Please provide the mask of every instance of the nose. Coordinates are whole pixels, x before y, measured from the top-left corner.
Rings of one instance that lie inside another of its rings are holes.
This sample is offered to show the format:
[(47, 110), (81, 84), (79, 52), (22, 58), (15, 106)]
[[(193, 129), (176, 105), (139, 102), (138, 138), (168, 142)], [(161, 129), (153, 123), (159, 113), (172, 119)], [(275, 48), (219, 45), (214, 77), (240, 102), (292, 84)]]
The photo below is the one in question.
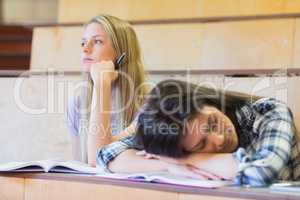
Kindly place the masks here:
[(92, 52), (92, 43), (89, 39), (83, 46), (83, 52), (87, 54), (93, 53)]
[(215, 132), (216, 133), (211, 133), (210, 135), (211, 139), (213, 142), (216, 148), (219, 149), (223, 147), (225, 141), (225, 137), (224, 134), (220, 134)]

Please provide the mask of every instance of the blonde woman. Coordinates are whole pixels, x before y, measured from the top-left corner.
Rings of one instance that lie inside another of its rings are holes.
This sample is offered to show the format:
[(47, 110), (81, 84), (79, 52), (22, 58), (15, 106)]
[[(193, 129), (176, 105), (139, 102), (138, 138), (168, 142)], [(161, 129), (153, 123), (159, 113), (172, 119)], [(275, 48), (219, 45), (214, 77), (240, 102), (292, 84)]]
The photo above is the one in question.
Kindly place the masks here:
[[(91, 105), (88, 114), (89, 119), (86, 125), (82, 119), (80, 109), (85, 102), (79, 96), (75, 97), (69, 102), (67, 114), (68, 126), (72, 134), (73, 152), (76, 159), (80, 159), (79, 152), (87, 152), (87, 162), (92, 166), (96, 166), (96, 154), (97, 150), (110, 143), (122, 137), (133, 133), (136, 124), (135, 119), (139, 105), (141, 105), (143, 97), (146, 92), (146, 88), (143, 85), (145, 78), (145, 74), (141, 58), (141, 53), (136, 34), (130, 24), (118, 18), (107, 15), (100, 15), (93, 18), (85, 25), (82, 40), (81, 62), (83, 71), (88, 72), (91, 78), (92, 86), (90, 100)], [(87, 130), (87, 139), (83, 141), (78, 137), (82, 134), (82, 130)], [(84, 156), (81, 156), (81, 160), (84, 160)], [(84, 145), (80, 144), (84, 141)], [(89, 97), (89, 94), (84, 95)]]

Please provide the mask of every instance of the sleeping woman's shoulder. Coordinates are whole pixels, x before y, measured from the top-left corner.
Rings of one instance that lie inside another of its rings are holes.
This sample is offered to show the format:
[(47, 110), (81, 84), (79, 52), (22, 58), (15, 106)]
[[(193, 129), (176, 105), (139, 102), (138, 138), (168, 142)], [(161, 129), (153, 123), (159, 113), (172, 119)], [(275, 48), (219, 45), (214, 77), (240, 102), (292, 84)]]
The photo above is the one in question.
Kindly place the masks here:
[(267, 98), (262, 98), (256, 101), (252, 104), (252, 106), (257, 113), (264, 116), (269, 119), (282, 119), (290, 121), (294, 120), (293, 119), (293, 115), (290, 109), (287, 104), (282, 101), (278, 100), (274, 98), (266, 97)]

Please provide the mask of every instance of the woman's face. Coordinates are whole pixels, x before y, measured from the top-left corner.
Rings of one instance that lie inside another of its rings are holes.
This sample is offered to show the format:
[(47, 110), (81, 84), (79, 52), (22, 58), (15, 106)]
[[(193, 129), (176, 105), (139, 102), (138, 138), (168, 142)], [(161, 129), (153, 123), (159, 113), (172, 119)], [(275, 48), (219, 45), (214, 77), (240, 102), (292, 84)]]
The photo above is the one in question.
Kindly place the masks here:
[(81, 63), (82, 66), (84, 71), (89, 71), (90, 69), (91, 64), (96, 63), (102, 61), (110, 61), (114, 62), (116, 59), (115, 51), (114, 50), (111, 41), (101, 25), (97, 23), (91, 23), (85, 28), (84, 33), (82, 39)]
[(203, 111), (199, 113), (192, 119), (187, 122), (186, 127), (186, 131), (182, 143), (184, 150), (188, 152), (213, 153), (228, 153), (232, 152), (236, 149), (238, 144), (238, 140), (236, 132), (233, 124), (229, 118), (216, 108), (211, 106), (204, 106)]

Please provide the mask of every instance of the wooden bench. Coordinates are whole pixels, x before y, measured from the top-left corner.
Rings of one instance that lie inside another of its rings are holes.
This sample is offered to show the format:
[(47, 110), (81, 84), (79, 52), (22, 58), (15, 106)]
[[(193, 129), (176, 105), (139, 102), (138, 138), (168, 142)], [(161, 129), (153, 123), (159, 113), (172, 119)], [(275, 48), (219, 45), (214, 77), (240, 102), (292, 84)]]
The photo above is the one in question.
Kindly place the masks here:
[(30, 66), (31, 45), (32, 41), (32, 27), (19, 26), (15, 25), (16, 26), (10, 25), (1, 25), (0, 28), (0, 70), (28, 70)]

